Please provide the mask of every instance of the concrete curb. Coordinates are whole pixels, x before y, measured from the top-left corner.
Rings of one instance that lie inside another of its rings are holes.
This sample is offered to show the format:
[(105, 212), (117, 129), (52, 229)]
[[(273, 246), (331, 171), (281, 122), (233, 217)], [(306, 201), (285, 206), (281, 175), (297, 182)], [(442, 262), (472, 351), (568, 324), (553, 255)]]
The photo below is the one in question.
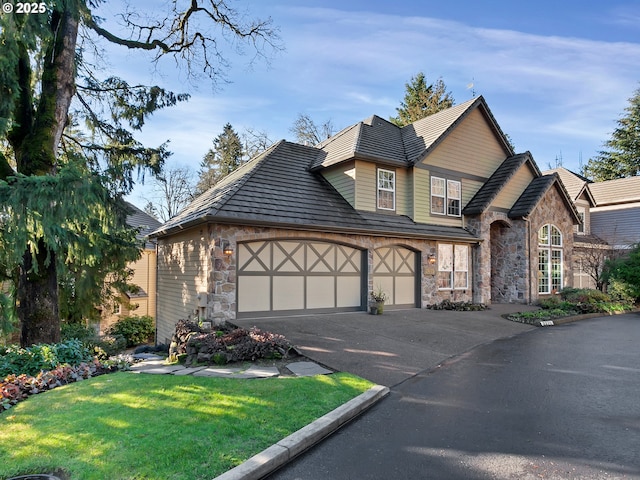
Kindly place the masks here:
[(582, 320), (586, 320), (594, 318), (604, 317), (627, 314), (640, 313), (640, 309), (633, 309), (628, 311), (618, 312), (613, 312), (609, 313), (605, 312), (582, 314), (565, 317), (561, 317), (553, 320), (545, 321), (536, 323), (535, 326), (551, 326), (574, 322)]
[(234, 468), (213, 479), (216, 480), (258, 480), (284, 465), (301, 453), (314, 445), (337, 430), (342, 426), (385, 397), (389, 392), (389, 388), (381, 385), (375, 385), (365, 392), (273, 445)]

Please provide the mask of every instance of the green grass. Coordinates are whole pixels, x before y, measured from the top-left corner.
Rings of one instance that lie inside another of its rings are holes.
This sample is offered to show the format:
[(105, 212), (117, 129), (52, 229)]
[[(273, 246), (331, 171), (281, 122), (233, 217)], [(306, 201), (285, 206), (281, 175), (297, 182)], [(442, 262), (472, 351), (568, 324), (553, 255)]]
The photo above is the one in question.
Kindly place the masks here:
[(342, 373), (325, 376), (280, 378), (252, 380), (209, 378), (184, 376), (136, 374), (123, 372), (98, 377), (66, 386), (32, 397), (0, 415), (0, 478), (63, 470), (72, 480), (147, 480), (210, 479), (230, 469), (369, 388), (373, 384), (358, 377)]

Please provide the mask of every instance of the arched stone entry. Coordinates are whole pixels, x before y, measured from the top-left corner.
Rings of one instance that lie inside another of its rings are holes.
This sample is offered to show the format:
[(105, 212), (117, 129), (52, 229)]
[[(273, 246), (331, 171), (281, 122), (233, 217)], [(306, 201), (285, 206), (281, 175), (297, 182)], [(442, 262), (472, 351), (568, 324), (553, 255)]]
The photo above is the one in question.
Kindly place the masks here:
[(491, 303), (502, 303), (506, 302), (508, 287), (505, 276), (506, 267), (505, 262), (506, 257), (505, 252), (505, 240), (506, 232), (510, 227), (505, 221), (495, 221), (490, 226), (490, 243), (491, 265)]
[(491, 283), (491, 303), (515, 303), (525, 301), (527, 274), (525, 246), (526, 242), (524, 230), (516, 225), (504, 220), (496, 220), (490, 226)]

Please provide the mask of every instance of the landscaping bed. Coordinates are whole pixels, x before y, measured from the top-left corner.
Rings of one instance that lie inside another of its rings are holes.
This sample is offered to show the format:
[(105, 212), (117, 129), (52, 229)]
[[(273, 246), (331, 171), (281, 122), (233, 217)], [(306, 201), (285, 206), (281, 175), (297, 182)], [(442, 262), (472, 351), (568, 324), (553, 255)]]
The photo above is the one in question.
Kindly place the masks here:
[(634, 306), (630, 301), (617, 299), (597, 290), (568, 288), (555, 295), (539, 301), (540, 311), (519, 312), (505, 315), (506, 318), (512, 321), (539, 326), (550, 325), (546, 322), (562, 323), (572, 317), (588, 315), (593, 317), (603, 315), (610, 315), (630, 312), (634, 310)]

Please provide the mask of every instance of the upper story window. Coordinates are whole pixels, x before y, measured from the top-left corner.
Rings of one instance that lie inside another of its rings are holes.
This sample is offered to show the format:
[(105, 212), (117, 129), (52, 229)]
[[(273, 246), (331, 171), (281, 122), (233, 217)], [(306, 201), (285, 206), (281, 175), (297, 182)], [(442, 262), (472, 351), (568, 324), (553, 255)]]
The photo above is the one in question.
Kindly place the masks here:
[(378, 169), (377, 194), (377, 208), (385, 210), (395, 210), (395, 172), (390, 170)]
[(454, 216), (459, 217), (461, 214), (461, 182), (432, 176), (431, 179), (431, 214)]

